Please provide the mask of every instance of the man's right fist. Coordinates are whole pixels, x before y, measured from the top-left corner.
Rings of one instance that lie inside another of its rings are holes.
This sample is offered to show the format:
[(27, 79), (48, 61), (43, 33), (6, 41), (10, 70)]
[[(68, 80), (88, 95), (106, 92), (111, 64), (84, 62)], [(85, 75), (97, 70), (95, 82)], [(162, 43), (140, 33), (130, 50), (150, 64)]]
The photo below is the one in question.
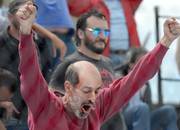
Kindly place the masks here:
[(31, 1), (28, 1), (28, 2), (24, 4), (21, 6), (20, 7), (17, 12), (16, 14), (18, 21), (20, 25), (20, 32), (23, 34), (30, 34), (32, 29), (32, 25), (35, 19), (36, 13), (36, 5), (35, 7)]

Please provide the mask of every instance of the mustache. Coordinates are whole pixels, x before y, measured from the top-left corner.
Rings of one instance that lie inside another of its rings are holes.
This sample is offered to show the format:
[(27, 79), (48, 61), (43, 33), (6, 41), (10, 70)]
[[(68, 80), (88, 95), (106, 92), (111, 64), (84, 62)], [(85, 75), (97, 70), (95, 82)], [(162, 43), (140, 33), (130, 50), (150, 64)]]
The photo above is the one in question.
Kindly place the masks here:
[(90, 105), (95, 106), (95, 103), (90, 100), (85, 102), (81, 105)]
[(96, 42), (101, 42), (106, 43), (106, 40), (104, 39), (97, 39)]

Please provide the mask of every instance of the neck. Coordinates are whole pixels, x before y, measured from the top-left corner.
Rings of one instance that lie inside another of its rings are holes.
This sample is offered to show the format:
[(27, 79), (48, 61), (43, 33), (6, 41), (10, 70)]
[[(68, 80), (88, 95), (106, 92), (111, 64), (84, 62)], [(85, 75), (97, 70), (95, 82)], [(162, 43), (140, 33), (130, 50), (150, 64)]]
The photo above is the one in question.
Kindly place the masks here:
[(100, 60), (101, 56), (101, 55), (94, 52), (90, 50), (84, 46), (81, 45), (81, 46), (77, 48), (77, 50), (88, 57), (96, 60)]
[(18, 40), (19, 38), (19, 32), (14, 26), (10, 26), (8, 31), (10, 35), (14, 37), (14, 38)]

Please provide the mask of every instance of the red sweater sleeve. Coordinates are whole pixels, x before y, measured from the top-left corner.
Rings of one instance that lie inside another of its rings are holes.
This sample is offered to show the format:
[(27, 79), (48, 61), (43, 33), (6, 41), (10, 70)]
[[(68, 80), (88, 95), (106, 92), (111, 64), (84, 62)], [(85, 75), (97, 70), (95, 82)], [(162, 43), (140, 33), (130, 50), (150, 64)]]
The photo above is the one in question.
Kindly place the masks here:
[(126, 76), (120, 79), (114, 81), (108, 88), (104, 88), (99, 96), (99, 101), (98, 99), (97, 105), (99, 105), (99, 110), (100, 118), (101, 122), (103, 122), (109, 118), (114, 114), (119, 111), (122, 106), (126, 104), (131, 97), (135, 94), (137, 90), (145, 84), (149, 79), (153, 77), (158, 70), (162, 61), (163, 58), (167, 50), (167, 48), (160, 44), (158, 44), (153, 50), (141, 58), (138, 63), (134, 66), (133, 70)]
[(20, 75), (21, 87), (21, 93), (28, 107), (29, 111), (33, 116), (34, 119), (36, 119), (45, 108), (46, 106), (46, 109), (49, 103), (50, 103), (50, 99), (51, 95), (49, 91), (48, 90), (48, 86), (45, 80), (42, 75), (38, 61), (38, 57), (35, 45), (33, 41), (33, 36), (31, 35), (21, 35), (20, 39), (19, 50), (20, 62), (19, 69), (21, 76)]

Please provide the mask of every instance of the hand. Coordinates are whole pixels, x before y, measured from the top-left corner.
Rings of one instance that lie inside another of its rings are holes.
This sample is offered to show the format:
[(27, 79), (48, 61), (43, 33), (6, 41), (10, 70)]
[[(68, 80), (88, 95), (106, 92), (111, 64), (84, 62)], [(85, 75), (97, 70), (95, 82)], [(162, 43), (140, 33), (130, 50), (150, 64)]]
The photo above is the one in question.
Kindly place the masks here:
[(65, 44), (62, 44), (64, 45), (60, 45), (62, 46), (60, 50), (60, 61), (63, 61), (67, 51), (67, 48)]
[(6, 111), (6, 117), (8, 120), (11, 116), (12, 117), (13, 112), (16, 112), (18, 115), (20, 113), (16, 108), (12, 102), (8, 101), (4, 101), (0, 102), (0, 107), (4, 108)]
[(160, 42), (164, 45), (164, 46), (169, 47), (174, 40), (180, 35), (180, 25), (176, 20), (175, 18), (170, 18), (172, 19), (167, 19), (164, 24), (164, 35)]
[(17, 18), (20, 25), (20, 32), (23, 34), (30, 34), (32, 29), (32, 25), (34, 21), (36, 14), (36, 8), (31, 1), (29, 1), (24, 4), (25, 5), (20, 6), (20, 7), (16, 13)]

